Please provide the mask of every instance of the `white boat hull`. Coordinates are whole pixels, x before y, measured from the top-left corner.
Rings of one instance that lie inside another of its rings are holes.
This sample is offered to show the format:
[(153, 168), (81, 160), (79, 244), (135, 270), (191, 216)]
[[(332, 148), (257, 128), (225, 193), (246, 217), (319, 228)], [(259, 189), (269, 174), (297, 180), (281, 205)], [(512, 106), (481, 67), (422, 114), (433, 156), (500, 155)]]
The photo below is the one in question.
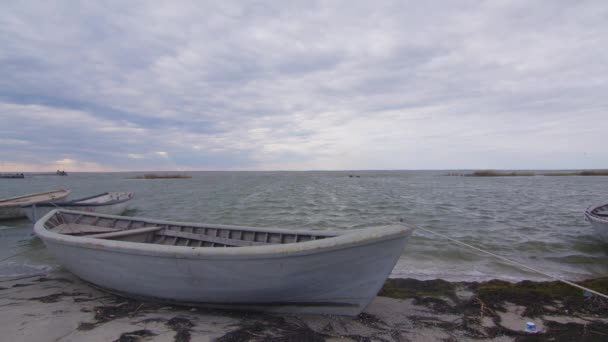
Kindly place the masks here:
[[(61, 209), (69, 210), (82, 211), (90, 213), (102, 214), (115, 215), (119, 215), (125, 212), (130, 207), (130, 202), (124, 202), (116, 204), (99, 206), (89, 206), (85, 207), (79, 206), (68, 206), (70, 205), (61, 206)], [(31, 206), (27, 207), (21, 208), (23, 212), (28, 218), (31, 222), (35, 222), (42, 217), (51, 211), (57, 209), (56, 207), (51, 207)]]
[(66, 199), (69, 195), (71, 191), (60, 189), (62, 190), (51, 191), (42, 193), (38, 193), (5, 199), (0, 200), (0, 220), (15, 219), (24, 217), (27, 215), (21, 207), (25, 205), (29, 205), (39, 203), (50, 203), (60, 201)]
[[(249, 247), (205, 247), (169, 246), (68, 236), (52, 233), (44, 228), (45, 221), (55, 213), (50, 213), (35, 224), (35, 232), (44, 242), (53, 256), (70, 271), (82, 279), (102, 288), (124, 295), (199, 306), (277, 312), (348, 315), (357, 315), (373, 300), (398, 260), (412, 229), (404, 226), (393, 226), (368, 229), (313, 241)], [(162, 224), (171, 222), (155, 221)]]
[(405, 238), (306, 256), (267, 258), (256, 258), (240, 257), (228, 259), (218, 258), (180, 258), (125, 254), (118, 254), (114, 252), (52, 243), (47, 243), (50, 253), (60, 261), (67, 269), (81, 278), (98, 286), (125, 294), (207, 306), (231, 307), (279, 312), (318, 313), (345, 315), (358, 315), (376, 295), (400, 256), (405, 242)]
[(604, 204), (593, 207), (588, 208), (585, 213), (585, 216), (602, 240), (608, 243), (608, 204)]
[(111, 192), (89, 197), (80, 201), (76, 200), (69, 202), (63, 202), (51, 204), (46, 203), (24, 207), (20, 208), (30, 221), (35, 223), (37, 220), (53, 210), (60, 208), (60, 209), (80, 211), (91, 213), (114, 215), (119, 215), (123, 213), (128, 209), (132, 199), (134, 198), (134, 193), (130, 192)]

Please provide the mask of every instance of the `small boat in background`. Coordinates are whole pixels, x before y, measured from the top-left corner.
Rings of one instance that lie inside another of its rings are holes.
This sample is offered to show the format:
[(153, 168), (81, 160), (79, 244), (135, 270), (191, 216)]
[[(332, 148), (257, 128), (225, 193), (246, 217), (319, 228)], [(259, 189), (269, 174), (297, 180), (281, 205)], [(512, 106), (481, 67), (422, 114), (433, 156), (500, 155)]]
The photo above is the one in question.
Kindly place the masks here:
[(258, 228), (175, 222), (141, 218), (96, 214), (58, 209), (49, 213), (36, 222), (34, 232), (45, 244), (52, 255), (71, 272), (82, 279), (110, 292), (125, 296), (205, 307), (277, 312), (345, 315), (354, 316), (360, 313), (375, 297), (400, 257), (413, 227), (402, 224), (344, 231), (299, 230)]
[(11, 219), (23, 217), (26, 215), (22, 210), (21, 206), (59, 201), (68, 197), (71, 191), (63, 189), (47, 192), (37, 193), (4, 199), (0, 199), (0, 219)]
[(121, 214), (127, 210), (130, 203), (129, 201), (134, 198), (134, 192), (108, 192), (96, 195), (65, 202), (43, 203), (33, 204), (21, 207), (24, 212), (31, 222), (35, 222), (47, 213), (54, 209), (60, 208), (68, 210), (75, 210), (95, 213), (117, 215)]
[(608, 242), (608, 204), (603, 204), (601, 205), (593, 206), (588, 208), (585, 212), (585, 217), (591, 224), (594, 228), (598, 234), (604, 241)]

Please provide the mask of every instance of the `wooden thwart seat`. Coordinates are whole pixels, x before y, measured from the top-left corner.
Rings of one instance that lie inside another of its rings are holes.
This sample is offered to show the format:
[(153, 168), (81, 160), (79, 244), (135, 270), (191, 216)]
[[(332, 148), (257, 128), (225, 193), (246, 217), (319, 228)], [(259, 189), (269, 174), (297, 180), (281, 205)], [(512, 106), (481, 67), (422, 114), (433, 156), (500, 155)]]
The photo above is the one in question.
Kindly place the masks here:
[(199, 241), (203, 241), (221, 244), (229, 246), (239, 247), (250, 246), (254, 246), (267, 245), (271, 243), (269, 243), (254, 241), (248, 241), (228, 238), (218, 237), (202, 234), (192, 233), (173, 230), (167, 229), (162, 232), (162, 235), (170, 237), (181, 238)]
[(82, 224), (74, 223), (62, 223), (49, 230), (56, 233), (72, 235), (73, 234), (84, 234), (103, 233), (120, 231), (120, 229), (107, 227), (98, 226)]
[(150, 227), (144, 227), (132, 229), (122, 230), (112, 232), (96, 234), (88, 235), (86, 236), (88, 237), (105, 239), (110, 238), (114, 238), (146, 233), (157, 231), (163, 229), (163, 227), (154, 226)]

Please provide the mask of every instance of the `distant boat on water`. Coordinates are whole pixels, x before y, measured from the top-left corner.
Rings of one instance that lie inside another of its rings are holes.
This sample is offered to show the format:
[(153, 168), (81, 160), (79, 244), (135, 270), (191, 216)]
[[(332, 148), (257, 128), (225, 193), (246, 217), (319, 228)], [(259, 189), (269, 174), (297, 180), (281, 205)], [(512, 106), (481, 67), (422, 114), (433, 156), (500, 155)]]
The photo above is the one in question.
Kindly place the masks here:
[(60, 208), (68, 210), (75, 210), (95, 213), (117, 215), (124, 213), (128, 208), (130, 202), (134, 197), (134, 192), (107, 192), (66, 202), (40, 203), (32, 204), (21, 207), (24, 212), (30, 221), (35, 222), (47, 213), (54, 209)]
[(38, 193), (3, 199), (0, 199), (0, 219), (12, 219), (26, 216), (20, 207), (22, 206), (41, 203), (59, 201), (68, 197), (71, 191), (63, 189), (53, 191)]
[(58, 209), (49, 213), (36, 222), (34, 231), (43, 241), (51, 254), (70, 271), (82, 279), (113, 293), (126, 296), (205, 307), (277, 312), (345, 315), (354, 316), (362, 312), (377, 294), (401, 255), (413, 227), (402, 224), (344, 231), (298, 230), (244, 227), (177, 222), (142, 218), (96, 214)]
[(589, 207), (585, 212), (585, 216), (597, 233), (602, 239), (608, 243), (608, 204), (598, 205)]
[(17, 179), (21, 179), (25, 178), (25, 175), (22, 173), (15, 173), (13, 174), (0, 174), (0, 178), (6, 178)]

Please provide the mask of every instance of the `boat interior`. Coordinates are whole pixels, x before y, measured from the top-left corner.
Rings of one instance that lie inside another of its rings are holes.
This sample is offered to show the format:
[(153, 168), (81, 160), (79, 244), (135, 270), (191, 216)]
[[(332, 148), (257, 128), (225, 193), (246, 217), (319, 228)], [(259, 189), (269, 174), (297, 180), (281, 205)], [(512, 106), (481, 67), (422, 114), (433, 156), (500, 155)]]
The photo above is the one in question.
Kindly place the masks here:
[(62, 234), (113, 240), (175, 246), (198, 247), (238, 247), (282, 244), (303, 242), (335, 236), (337, 234), (322, 231), (316, 232), (308, 231), (304, 232), (298, 231), (289, 232), (247, 228), (243, 229), (236, 227), (208, 226), (181, 224), (164, 224), (144, 221), (127, 217), (105, 217), (92, 214), (67, 212), (57, 212), (45, 222), (45, 228), (50, 231)]
[(602, 217), (608, 217), (608, 204), (604, 204), (606, 205), (599, 206), (595, 208), (591, 211), (591, 214)]

